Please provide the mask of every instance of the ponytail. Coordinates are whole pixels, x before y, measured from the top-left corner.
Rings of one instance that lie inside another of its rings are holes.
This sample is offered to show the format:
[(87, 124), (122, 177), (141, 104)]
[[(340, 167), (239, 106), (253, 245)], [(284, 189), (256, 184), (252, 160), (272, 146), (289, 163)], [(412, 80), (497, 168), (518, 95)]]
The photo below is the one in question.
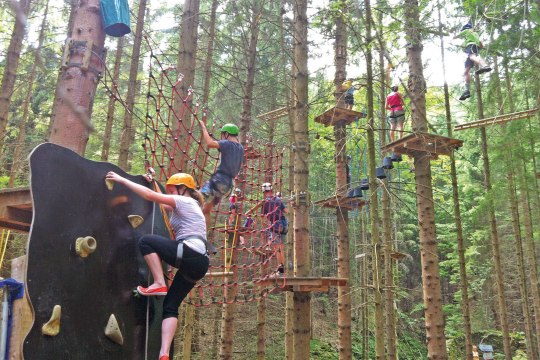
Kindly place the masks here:
[(202, 206), (204, 202), (204, 198), (202, 194), (198, 191), (194, 189), (188, 188), (187, 189), (191, 198), (196, 199), (194, 200), (198, 201), (199, 205)]

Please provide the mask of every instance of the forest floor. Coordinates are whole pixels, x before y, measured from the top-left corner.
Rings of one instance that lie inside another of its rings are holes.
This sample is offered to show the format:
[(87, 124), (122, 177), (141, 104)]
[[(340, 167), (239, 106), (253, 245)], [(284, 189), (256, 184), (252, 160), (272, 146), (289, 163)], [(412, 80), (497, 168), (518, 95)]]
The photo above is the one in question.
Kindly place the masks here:
[[(257, 302), (250, 302), (245, 304), (237, 304), (234, 324), (233, 349), (233, 360), (257, 359)], [(338, 337), (337, 320), (337, 301), (334, 305), (335, 299), (330, 302), (328, 294), (320, 294), (313, 296), (312, 315), (313, 328), (312, 339), (318, 344), (324, 344), (324, 347), (337, 356), (337, 341)], [(269, 360), (285, 358), (285, 293), (278, 293), (269, 295), (266, 301), (266, 322), (265, 333), (266, 337), (265, 358)], [(199, 343), (201, 344), (200, 348), (193, 354), (192, 359), (199, 360), (218, 359), (219, 349), (214, 349), (214, 329), (219, 329), (221, 320), (221, 311), (216, 312), (216, 306), (200, 308), (200, 322), (202, 326)], [(329, 354), (322, 357), (312, 355), (311, 359), (331, 359), (335, 357)], [(179, 345), (174, 359), (181, 359), (181, 343)]]

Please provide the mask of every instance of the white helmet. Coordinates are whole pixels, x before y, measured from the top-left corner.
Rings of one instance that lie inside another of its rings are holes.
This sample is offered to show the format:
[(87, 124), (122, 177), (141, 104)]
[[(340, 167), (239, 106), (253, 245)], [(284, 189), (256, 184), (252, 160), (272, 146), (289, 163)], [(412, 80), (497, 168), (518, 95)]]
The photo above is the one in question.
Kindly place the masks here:
[(262, 184), (262, 191), (271, 191), (272, 189), (272, 184), (267, 182)]
[(239, 188), (235, 188), (234, 192), (239, 194), (240, 193), (243, 191)]

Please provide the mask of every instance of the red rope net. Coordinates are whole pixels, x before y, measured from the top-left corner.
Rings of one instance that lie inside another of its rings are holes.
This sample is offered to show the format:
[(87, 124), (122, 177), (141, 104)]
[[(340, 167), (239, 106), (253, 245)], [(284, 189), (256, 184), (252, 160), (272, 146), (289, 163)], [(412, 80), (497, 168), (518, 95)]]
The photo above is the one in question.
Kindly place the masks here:
[[(211, 256), (211, 266), (206, 277), (197, 284), (186, 301), (197, 306), (235, 302), (241, 303), (255, 300), (286, 284), (285, 276), (277, 271), (280, 264), (284, 264), (283, 246), (271, 244), (270, 237), (278, 236), (270, 231), (272, 224), (261, 211), (264, 202), (261, 185), (266, 182), (272, 183), (274, 193), (281, 192), (282, 188), (283, 149), (279, 149), (273, 144), (266, 144), (250, 139), (245, 147), (245, 160), (239, 174), (235, 179), (235, 195), (224, 199), (213, 209), (212, 224), (208, 230), (208, 240), (218, 248), (218, 254)], [(152, 56), (148, 85), (145, 122), (144, 146), (147, 162), (156, 170), (156, 176), (162, 183), (171, 175), (178, 172), (190, 173), (201, 187), (212, 174), (218, 163), (218, 151), (209, 152), (202, 143), (201, 129), (197, 120), (202, 119), (211, 133), (217, 124), (210, 118), (208, 109), (202, 106), (193, 88), (183, 86), (183, 76), (170, 66), (163, 66), (157, 57)], [(261, 206), (250, 212), (257, 205)]]

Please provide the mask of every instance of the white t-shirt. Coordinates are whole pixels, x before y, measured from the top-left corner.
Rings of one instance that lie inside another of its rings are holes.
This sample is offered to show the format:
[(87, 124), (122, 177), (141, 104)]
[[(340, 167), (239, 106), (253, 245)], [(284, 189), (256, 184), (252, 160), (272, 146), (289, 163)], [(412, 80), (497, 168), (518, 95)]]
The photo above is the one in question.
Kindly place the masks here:
[[(206, 239), (206, 224), (204, 215), (198, 202), (193, 198), (184, 196), (174, 195), (176, 206), (172, 211), (170, 222), (172, 228), (176, 236), (176, 240), (189, 238), (191, 236), (196, 235)], [(205, 253), (205, 247), (203, 242), (196, 239), (185, 241), (185, 242), (191, 248), (201, 253)]]

